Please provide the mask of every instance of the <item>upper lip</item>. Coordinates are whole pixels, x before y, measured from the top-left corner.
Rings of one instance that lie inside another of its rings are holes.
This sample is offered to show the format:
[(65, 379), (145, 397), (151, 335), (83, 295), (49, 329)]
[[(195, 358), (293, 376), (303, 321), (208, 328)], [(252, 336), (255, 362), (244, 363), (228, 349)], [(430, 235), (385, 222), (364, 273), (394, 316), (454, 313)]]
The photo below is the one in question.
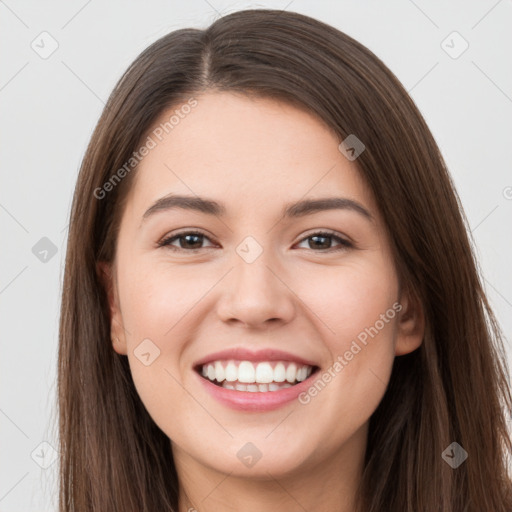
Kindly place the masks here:
[(253, 351), (243, 347), (237, 347), (228, 349), (212, 353), (202, 358), (195, 363), (193, 367), (199, 367), (207, 363), (208, 363), (220, 360), (240, 360), (256, 362), (267, 361), (290, 361), (304, 365), (315, 367), (316, 363), (305, 358), (280, 350), (270, 348)]

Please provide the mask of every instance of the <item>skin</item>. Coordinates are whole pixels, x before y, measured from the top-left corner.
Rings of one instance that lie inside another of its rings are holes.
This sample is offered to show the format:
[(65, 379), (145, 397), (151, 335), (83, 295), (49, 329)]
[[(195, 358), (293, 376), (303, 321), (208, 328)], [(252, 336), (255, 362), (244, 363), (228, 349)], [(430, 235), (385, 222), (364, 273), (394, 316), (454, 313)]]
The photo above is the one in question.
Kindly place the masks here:
[[(151, 417), (170, 439), (180, 482), (180, 510), (261, 512), (265, 510), (295, 511), (302, 506), (305, 510), (353, 512), (355, 490), (361, 476), (370, 416), (380, 403), (390, 377), (394, 357), (418, 349), (424, 333), (423, 311), (400, 287), (384, 224), (374, 200), (355, 165), (338, 150), (339, 141), (319, 119), (286, 103), (223, 92), (209, 92), (196, 98), (199, 104), (141, 161), (122, 217), (114, 264), (101, 266), (109, 291), (114, 351), (128, 357), (136, 388)], [(232, 410), (206, 393), (191, 366), (200, 358), (222, 349), (244, 346), (252, 349), (277, 348), (314, 361), (325, 372), (366, 327), (372, 326), (397, 301), (403, 307), (323, 389), (305, 405), (295, 401), (273, 411), (255, 413)], [(366, 207), (374, 220), (348, 209), (321, 211), (293, 219), (281, 218), (280, 211), (287, 202), (332, 196), (349, 198)], [(162, 210), (143, 220), (144, 213), (158, 199), (170, 193), (206, 197), (225, 204), (227, 212), (221, 217), (183, 209)], [(248, 235), (254, 238), (264, 251), (253, 263), (246, 263), (235, 250)], [(161, 353), (149, 366), (143, 365), (133, 352), (144, 339), (150, 339)], [(263, 454), (260, 460), (250, 468), (241, 463), (236, 452), (249, 441)], [(157, 243), (172, 234), (192, 229), (203, 231), (205, 238), (174, 240), (175, 251)], [(309, 236), (324, 230), (334, 231), (354, 246), (333, 253), (341, 244), (334, 238), (321, 239), (319, 248)], [(173, 106), (154, 126), (169, 118)]]

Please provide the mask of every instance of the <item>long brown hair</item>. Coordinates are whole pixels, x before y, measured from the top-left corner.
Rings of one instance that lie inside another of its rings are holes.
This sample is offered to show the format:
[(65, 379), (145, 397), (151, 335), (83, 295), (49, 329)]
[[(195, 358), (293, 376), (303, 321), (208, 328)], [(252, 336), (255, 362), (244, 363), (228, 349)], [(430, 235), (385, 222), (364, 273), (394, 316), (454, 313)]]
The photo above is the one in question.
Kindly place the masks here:
[[(153, 422), (136, 392), (127, 360), (112, 349), (107, 295), (97, 271), (98, 261), (112, 262), (115, 255), (116, 237), (125, 198), (137, 169), (127, 172), (105, 193), (104, 184), (129, 161), (163, 110), (183, 103), (211, 89), (277, 99), (307, 110), (324, 121), (341, 140), (354, 133), (366, 146), (356, 163), (376, 200), (387, 227), (401, 281), (412, 289), (425, 310), (426, 330), (422, 346), (408, 355), (396, 357), (389, 386), (371, 419), (364, 471), (359, 494), (360, 512), (511, 512), (512, 506), (507, 460), (512, 448), (506, 420), (512, 406), (502, 334), (485, 297), (462, 209), (439, 149), (417, 107), (392, 72), (367, 48), (335, 28), (298, 13), (262, 9), (240, 11), (220, 18), (205, 30), (184, 29), (171, 32), (148, 47), (122, 76), (108, 100), (83, 159), (72, 206), (62, 297), (58, 375), (60, 446), (60, 512), (149, 512), (178, 510), (178, 481), (168, 437)], [(443, 458), (443, 452), (455, 441), (469, 454), (467, 460), (454, 470)]]

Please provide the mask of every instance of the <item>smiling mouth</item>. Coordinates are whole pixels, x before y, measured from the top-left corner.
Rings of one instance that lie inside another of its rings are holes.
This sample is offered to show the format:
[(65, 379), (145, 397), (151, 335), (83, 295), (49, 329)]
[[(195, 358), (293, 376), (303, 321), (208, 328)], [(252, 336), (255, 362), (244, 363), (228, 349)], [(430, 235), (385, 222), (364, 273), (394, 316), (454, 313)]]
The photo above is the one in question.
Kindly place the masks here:
[(243, 360), (217, 360), (196, 367), (195, 370), (201, 377), (218, 386), (227, 389), (239, 391), (260, 392), (277, 391), (294, 386), (308, 378), (319, 370), (318, 366), (303, 365), (288, 361), (268, 361), (254, 362)]

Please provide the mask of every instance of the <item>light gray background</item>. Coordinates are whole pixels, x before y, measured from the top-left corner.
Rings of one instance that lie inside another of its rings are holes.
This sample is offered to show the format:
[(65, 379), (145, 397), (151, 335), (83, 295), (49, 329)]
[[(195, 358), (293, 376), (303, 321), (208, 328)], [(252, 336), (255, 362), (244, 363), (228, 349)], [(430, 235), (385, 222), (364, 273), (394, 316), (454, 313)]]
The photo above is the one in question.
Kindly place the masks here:
[[(52, 448), (42, 442), (58, 447), (52, 421), (56, 418), (55, 389), (59, 305), (69, 210), (77, 172), (89, 138), (112, 87), (131, 61), (148, 45), (171, 30), (188, 26), (204, 28), (219, 16), (248, 7), (265, 7), (294, 10), (330, 23), (365, 44), (387, 64), (407, 88), (426, 119), (449, 166), (469, 220), (490, 301), (509, 341), (512, 337), (512, 175), (511, 171), (512, 135), (512, 80), (510, 50), (512, 46), (512, 1), (502, 0), (435, 2), (403, 0), (383, 1), (269, 1), (256, 4), (218, 0), (113, 1), (87, 0), (49, 2), (0, 0), (0, 51), (1, 161), (0, 222), (2, 237), (0, 291), (2, 330), (0, 368), (0, 512), (56, 511), (56, 462), (44, 469), (39, 465), (52, 463)], [(43, 263), (31, 250), (45, 236), (55, 245), (58, 252)], [(46, 30), (58, 44), (58, 49), (45, 60), (30, 45), (48, 50), (52, 40), (39, 35)], [(455, 54), (462, 48), (463, 41), (451, 35), (456, 30), (470, 45), (458, 58), (452, 58), (445, 49)]]

